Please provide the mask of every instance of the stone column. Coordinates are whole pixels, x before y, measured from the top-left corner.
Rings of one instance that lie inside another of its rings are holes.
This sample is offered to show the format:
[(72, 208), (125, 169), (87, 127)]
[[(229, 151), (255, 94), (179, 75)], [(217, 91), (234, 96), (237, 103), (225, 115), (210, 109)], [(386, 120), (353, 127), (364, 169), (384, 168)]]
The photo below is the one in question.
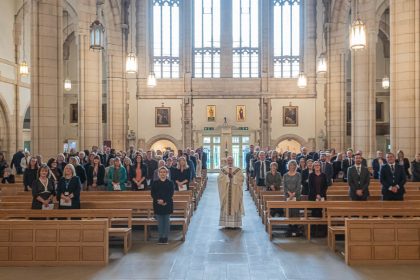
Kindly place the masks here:
[(58, 70), (63, 63), (62, 54), (62, 23), (62, 10), (61, 1), (50, 0), (38, 1), (32, 0), (31, 5), (31, 88), (31, 128), (32, 150), (33, 154), (41, 154), (44, 158), (55, 157), (62, 148), (59, 141), (60, 137), (60, 125), (62, 118), (61, 112), (58, 112), (59, 104), (58, 93), (63, 91), (61, 76)]
[(182, 61), (180, 70), (180, 74), (184, 79), (184, 89), (185, 95), (183, 105), (183, 125), (184, 147), (193, 147), (193, 99), (191, 95), (192, 89), (192, 73), (193, 69), (192, 62), (192, 55), (191, 51), (193, 47), (193, 22), (192, 24), (193, 5), (192, 0), (185, 0), (183, 8), (181, 14), (180, 35), (181, 39), (181, 57)]
[[(375, 14), (375, 7), (374, 2), (370, 1), (361, 2), (359, 8), (361, 20), (366, 24), (367, 32), (367, 46), (364, 50), (352, 50), (351, 97), (352, 119), (351, 123), (352, 127), (351, 143), (353, 149), (363, 151), (366, 157), (371, 157), (376, 145), (376, 134), (374, 112), (372, 109), (376, 107), (371, 102), (375, 103), (376, 77), (375, 72), (377, 31), (375, 32), (376, 25), (374, 16)], [(373, 142), (375, 145), (371, 146)]]
[[(79, 8), (82, 12), (79, 16), (77, 41), (78, 49), (78, 59), (79, 69), (78, 73), (79, 85), (78, 104), (79, 102), (79, 133), (80, 149), (89, 149), (95, 145), (102, 145), (103, 141), (102, 124), (102, 58), (103, 52), (95, 51), (90, 50), (89, 26), (96, 13), (96, 3), (92, 2), (79, 2)], [(106, 31), (108, 31), (103, 19), (100, 21), (105, 25)]]
[(391, 137), (391, 150), (395, 152), (400, 149), (404, 151), (407, 158), (413, 158), (415, 152), (419, 152), (420, 144), (420, 138), (419, 95), (419, 29), (420, 5), (417, 0), (390, 0), (390, 53), (391, 83), (390, 100), (391, 108), (390, 115)]
[(233, 57), (232, 50), (232, 1), (221, 1), (221, 27), (223, 28), (223, 32), (221, 32), (221, 52), (220, 59), (221, 67), (220, 71), (221, 78), (231, 78), (232, 76), (233, 62), (232, 57)]

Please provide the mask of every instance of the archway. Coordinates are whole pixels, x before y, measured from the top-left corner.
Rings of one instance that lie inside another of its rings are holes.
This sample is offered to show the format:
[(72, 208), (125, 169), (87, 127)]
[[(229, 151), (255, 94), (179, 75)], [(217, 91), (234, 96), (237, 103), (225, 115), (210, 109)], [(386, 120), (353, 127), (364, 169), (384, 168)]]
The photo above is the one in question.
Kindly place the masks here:
[(297, 141), (293, 139), (286, 139), (284, 140), (283, 140), (277, 144), (276, 149), (277, 152), (282, 153), (286, 151), (290, 151), (292, 152), (299, 153), (302, 145)]
[(161, 139), (159, 140), (158, 140), (152, 144), (150, 149), (156, 151), (160, 150), (160, 151), (164, 152), (167, 150), (171, 150), (175, 152), (175, 154), (176, 154), (178, 150), (176, 146), (172, 141), (165, 139)]

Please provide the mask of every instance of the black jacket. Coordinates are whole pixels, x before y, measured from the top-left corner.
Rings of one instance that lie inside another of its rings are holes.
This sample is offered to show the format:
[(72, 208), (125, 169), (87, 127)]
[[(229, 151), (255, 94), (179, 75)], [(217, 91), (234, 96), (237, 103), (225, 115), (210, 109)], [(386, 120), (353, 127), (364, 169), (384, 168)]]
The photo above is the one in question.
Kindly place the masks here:
[(54, 181), (50, 179), (48, 181), (47, 189), (46, 191), (44, 187), (40, 180), (36, 179), (31, 185), (32, 189), (32, 194), (33, 198), (32, 205), (32, 209), (42, 209), (42, 203), (37, 200), (37, 197), (42, 197), (44, 200), (48, 198), (52, 195), (54, 196), (55, 194), (55, 190)]
[[(405, 172), (404, 167), (400, 166), (396, 161), (395, 163), (395, 169), (393, 174), (389, 164), (385, 164), (381, 166), (380, 173), (380, 180), (382, 187), (383, 200), (402, 200), (405, 192), (404, 186), (406, 182), (406, 176)], [(399, 187), (397, 193), (393, 193), (388, 189), (393, 186), (396, 185)]]
[[(157, 180), (159, 181), (154, 181), (152, 184), (151, 191), (151, 195), (153, 199), (153, 203), (154, 213), (157, 215), (165, 215), (172, 214), (173, 212), (173, 204), (174, 184), (170, 180), (166, 179), (165, 181)], [(165, 205), (160, 205), (156, 202), (160, 199), (161, 199), (167, 204)]]
[(414, 160), (411, 165), (412, 177), (412, 181), (415, 182), (420, 182), (420, 162), (417, 162)]
[[(132, 188), (133, 191), (138, 190), (137, 184), (133, 181), (136, 179), (136, 166), (135, 164), (131, 166), (130, 171), (129, 177), (132, 183), (131, 182)], [(147, 166), (143, 163), (141, 163), (141, 171), (142, 175), (141, 176), (142, 178), (147, 176)], [(145, 178), (144, 181), (142, 183), (146, 189), (148, 187), (147, 185), (147, 181)]]
[(318, 194), (326, 199), (326, 194), (328, 186), (328, 182), (327, 175), (326, 177), (325, 173), (322, 173), (318, 176), (321, 176), (321, 183), (319, 187), (319, 193), (314, 183), (314, 180), (317, 175), (314, 172), (309, 175), (308, 184), (309, 193), (308, 194), (308, 200), (315, 201)]
[(76, 174), (80, 179), (80, 180), (83, 185), (86, 180), (87, 179), (86, 172), (83, 166), (82, 165), (78, 165), (75, 167), (76, 173)]
[(24, 188), (25, 191), (28, 191), (28, 186), (31, 187), (33, 183), (37, 178), (37, 173), (38, 169), (32, 169), (26, 168), (24, 172), (23, 178)]
[(80, 177), (74, 176), (68, 181), (63, 177), (59, 180), (57, 187), (57, 200), (60, 202), (61, 195), (67, 192), (70, 194), (73, 194), (72, 203), (71, 207), (63, 206), (59, 205), (60, 210), (61, 209), (80, 209), (80, 200), (81, 182), (79, 178)]
[[(105, 169), (104, 165), (101, 164), (98, 169), (97, 180), (97, 185), (104, 185)], [(87, 171), (86, 169), (87, 184), (88, 186), (92, 186), (93, 182), (93, 177), (94, 167), (91, 165), (89, 165)]]

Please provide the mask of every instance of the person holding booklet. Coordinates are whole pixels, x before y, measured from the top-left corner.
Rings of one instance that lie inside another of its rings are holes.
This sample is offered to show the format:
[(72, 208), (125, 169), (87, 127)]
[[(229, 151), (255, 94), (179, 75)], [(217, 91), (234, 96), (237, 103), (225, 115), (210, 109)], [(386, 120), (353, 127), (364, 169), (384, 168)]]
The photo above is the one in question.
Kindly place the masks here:
[(131, 169), (132, 174), (131, 175), (131, 183), (132, 191), (143, 191), (147, 188), (146, 182), (147, 168), (146, 164), (143, 163), (143, 158), (141, 154), (142, 153), (137, 153), (134, 162), (133, 166)]
[(301, 182), (301, 175), (297, 170), (297, 162), (294, 160), (290, 160), (287, 165), (288, 172), (283, 176), (283, 182), (285, 198), (288, 201), (293, 201), (300, 200), (301, 191), (302, 187)]
[(38, 170), (37, 176), (38, 178), (33, 182), (31, 187), (32, 189), (32, 194), (33, 198), (32, 205), (32, 209), (54, 209), (53, 199), (55, 195), (55, 191), (54, 182), (52, 179), (49, 179), (50, 171), (49, 167), (45, 164), (42, 164)]
[(170, 216), (173, 212), (173, 202), (174, 186), (172, 181), (167, 178), (168, 170), (165, 166), (158, 167), (159, 180), (153, 182), (151, 188), (151, 195), (153, 199), (153, 206), (155, 215), (158, 222), (158, 226), (159, 238), (158, 244), (168, 244), (168, 237), (170, 229)]
[(59, 209), (80, 209), (80, 198), (81, 184), (80, 177), (76, 176), (76, 172), (74, 166), (69, 164), (64, 167), (64, 175), (60, 179), (57, 186), (57, 199), (59, 203)]
[(189, 184), (191, 176), (190, 171), (190, 169), (187, 163), (186, 158), (182, 156), (178, 160), (177, 167), (174, 171), (172, 175), (172, 179), (175, 184), (175, 190), (178, 191), (184, 191), (189, 190)]
[(108, 176), (108, 191), (125, 191), (125, 184), (127, 179), (127, 175), (126, 170), (121, 164), (121, 159), (117, 156), (114, 160), (114, 165), (109, 169)]

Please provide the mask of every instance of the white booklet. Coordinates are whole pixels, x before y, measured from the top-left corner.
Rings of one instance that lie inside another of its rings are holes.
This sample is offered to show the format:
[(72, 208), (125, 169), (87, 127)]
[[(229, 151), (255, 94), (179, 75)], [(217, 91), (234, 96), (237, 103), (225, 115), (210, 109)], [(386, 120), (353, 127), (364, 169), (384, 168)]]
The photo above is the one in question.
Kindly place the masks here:
[(61, 198), (60, 201), (60, 206), (70, 207), (72, 206), (72, 202), (71, 198), (67, 203), (65, 200), (66, 199)]
[(52, 203), (50, 204), (47, 206), (46, 207), (43, 203), (42, 207), (42, 210), (53, 210), (54, 208), (54, 204)]
[(142, 184), (138, 186), (137, 189), (142, 190), (145, 188), (144, 185), (145, 184)]
[(184, 184), (178, 187), (179, 191), (187, 191), (188, 189), (186, 184)]
[(113, 186), (114, 191), (121, 191), (121, 187), (119, 183), (115, 184), (114, 183), (112, 184)]

